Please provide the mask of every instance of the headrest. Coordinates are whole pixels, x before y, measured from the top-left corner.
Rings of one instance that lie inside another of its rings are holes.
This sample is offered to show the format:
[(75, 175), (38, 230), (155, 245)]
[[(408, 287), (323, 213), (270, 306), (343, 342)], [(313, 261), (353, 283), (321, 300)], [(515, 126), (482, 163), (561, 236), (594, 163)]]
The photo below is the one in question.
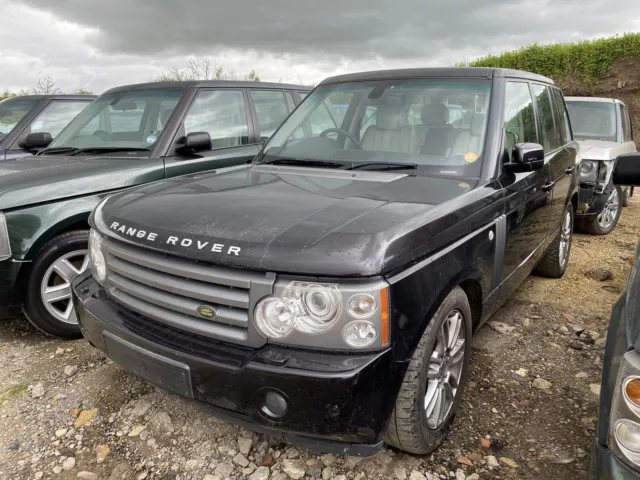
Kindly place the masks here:
[(377, 107), (377, 111), (376, 126), (381, 129), (398, 129), (406, 125), (407, 112), (399, 105), (392, 105), (384, 104)]
[(434, 103), (430, 104), (427, 104), (422, 107), (421, 113), (421, 117), (423, 125), (428, 126), (442, 126), (448, 124), (449, 120), (449, 111), (448, 107), (443, 104), (439, 103)]

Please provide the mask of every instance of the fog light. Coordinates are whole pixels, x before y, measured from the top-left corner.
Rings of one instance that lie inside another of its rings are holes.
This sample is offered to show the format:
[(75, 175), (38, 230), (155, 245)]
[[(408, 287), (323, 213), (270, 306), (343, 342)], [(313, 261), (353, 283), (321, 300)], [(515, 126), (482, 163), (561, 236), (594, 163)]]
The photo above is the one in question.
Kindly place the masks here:
[(377, 332), (373, 324), (367, 321), (353, 321), (346, 325), (343, 331), (343, 337), (346, 343), (352, 347), (359, 348), (364, 348), (373, 344), (377, 337)]
[(288, 409), (288, 405), (286, 400), (283, 396), (276, 392), (272, 391), (268, 391), (264, 398), (264, 404), (261, 408), (261, 411), (267, 416), (274, 419), (280, 419), (284, 417), (287, 413)]

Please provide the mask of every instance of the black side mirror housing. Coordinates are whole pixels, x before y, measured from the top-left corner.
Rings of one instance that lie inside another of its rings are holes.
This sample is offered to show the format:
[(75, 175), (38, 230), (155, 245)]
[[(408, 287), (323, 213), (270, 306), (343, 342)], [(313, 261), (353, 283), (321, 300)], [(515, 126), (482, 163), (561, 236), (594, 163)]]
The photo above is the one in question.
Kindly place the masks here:
[(194, 153), (202, 151), (212, 150), (212, 141), (209, 132), (191, 132), (184, 137), (182, 144), (178, 146), (177, 150), (181, 152), (188, 153)]
[(615, 163), (612, 175), (613, 183), (617, 185), (628, 186), (640, 186), (640, 153), (632, 153), (618, 156)]
[(52, 137), (50, 133), (45, 132), (29, 133), (19, 144), (20, 147), (27, 150), (35, 150), (45, 148), (52, 142)]
[(541, 169), (544, 167), (544, 149), (542, 145), (535, 143), (520, 143), (513, 146), (512, 155), (512, 162), (506, 163), (504, 164), (505, 170), (515, 173), (525, 172), (529, 172)]

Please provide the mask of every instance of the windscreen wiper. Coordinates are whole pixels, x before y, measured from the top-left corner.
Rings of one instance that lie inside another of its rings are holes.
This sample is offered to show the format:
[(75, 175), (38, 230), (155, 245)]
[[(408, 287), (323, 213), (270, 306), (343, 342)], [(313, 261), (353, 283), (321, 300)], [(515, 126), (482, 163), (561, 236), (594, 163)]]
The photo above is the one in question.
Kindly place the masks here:
[(116, 152), (143, 151), (149, 151), (149, 148), (135, 147), (88, 147), (84, 148), (79, 148), (75, 149), (70, 155), (76, 155), (84, 153), (112, 153)]
[(260, 164), (283, 165), (295, 165), (313, 167), (337, 168), (341, 168), (345, 167), (345, 163), (340, 162), (317, 160), (311, 160), (287, 158), (278, 158), (258, 163)]
[(41, 151), (36, 155), (45, 155), (63, 153), (69, 153), (74, 152), (78, 150), (78, 148), (74, 147), (55, 147), (51, 148), (48, 148)]
[(347, 169), (352, 170), (359, 169), (376, 170), (386, 170), (409, 169), (417, 169), (418, 167), (416, 163), (390, 162), (363, 162), (354, 164)]

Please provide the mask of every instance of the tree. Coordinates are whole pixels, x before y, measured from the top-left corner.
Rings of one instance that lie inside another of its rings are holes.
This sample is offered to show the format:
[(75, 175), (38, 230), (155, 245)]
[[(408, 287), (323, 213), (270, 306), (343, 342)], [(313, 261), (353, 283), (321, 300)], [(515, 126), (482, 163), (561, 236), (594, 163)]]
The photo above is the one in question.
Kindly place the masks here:
[(40, 95), (49, 95), (62, 94), (61, 90), (56, 87), (54, 80), (49, 76), (37, 79), (36, 85), (33, 89), (33, 94)]
[[(226, 71), (220, 63), (210, 57), (202, 56), (191, 58), (188, 62), (187, 67), (181, 69), (173, 67), (155, 78), (155, 81), (178, 81), (201, 80), (233, 80), (242, 78), (232, 71)], [(260, 81), (258, 74), (253, 70), (243, 78), (252, 81)]]
[(78, 95), (94, 95), (94, 92), (81, 88), (77, 88), (73, 93), (73, 94)]

